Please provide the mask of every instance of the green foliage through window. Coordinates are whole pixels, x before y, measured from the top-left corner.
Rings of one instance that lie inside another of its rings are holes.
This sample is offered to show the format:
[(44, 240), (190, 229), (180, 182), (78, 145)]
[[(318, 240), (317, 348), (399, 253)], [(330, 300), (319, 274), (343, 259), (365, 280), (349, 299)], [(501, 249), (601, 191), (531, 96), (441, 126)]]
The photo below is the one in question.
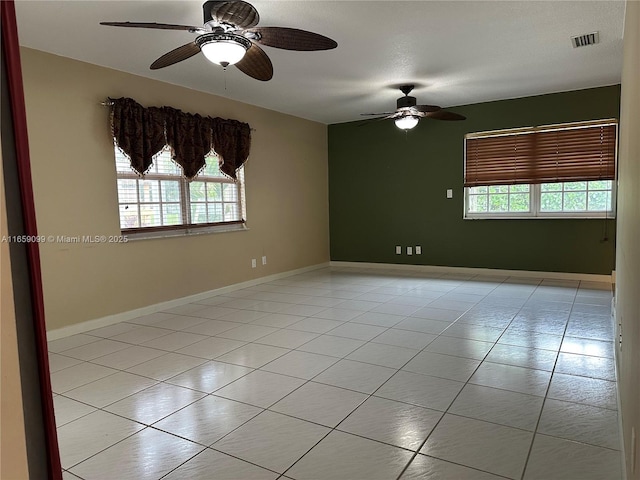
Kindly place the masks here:
[(530, 212), (530, 190), (529, 185), (502, 185), (504, 186), (474, 187), (468, 188), (468, 213), (497, 213), (526, 212)]
[(561, 214), (577, 214), (581, 216), (593, 216), (600, 212), (611, 212), (612, 208), (613, 182), (609, 180), (566, 182), (549, 183), (537, 185), (516, 185), (482, 186), (470, 187), (466, 189), (466, 214), (472, 216), (550, 216)]

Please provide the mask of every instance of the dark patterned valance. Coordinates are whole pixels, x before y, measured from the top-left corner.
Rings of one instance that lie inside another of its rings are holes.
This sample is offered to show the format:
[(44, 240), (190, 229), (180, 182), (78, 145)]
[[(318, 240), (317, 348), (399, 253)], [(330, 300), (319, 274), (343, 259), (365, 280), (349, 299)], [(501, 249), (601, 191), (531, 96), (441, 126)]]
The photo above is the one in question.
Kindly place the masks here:
[(153, 156), (160, 152), (167, 143), (165, 135), (165, 117), (161, 108), (144, 108), (131, 99), (122, 98), (115, 100), (111, 100), (111, 119), (112, 133), (119, 148), (129, 156), (132, 168), (142, 175), (148, 170), (152, 163)]
[(228, 120), (216, 117), (211, 119), (212, 125), (212, 141), (216, 153), (224, 159), (224, 163), (220, 167), (221, 171), (229, 177), (236, 178), (235, 173), (237, 169), (241, 167), (248, 157), (250, 149), (250, 129), (248, 125), (235, 120)]
[(205, 157), (213, 148), (221, 163), (220, 168), (223, 173), (235, 180), (237, 171), (248, 158), (251, 142), (249, 125), (238, 121), (219, 118), (204, 117), (197, 114), (191, 114), (169, 107), (152, 107), (146, 108), (129, 98), (110, 99), (112, 132), (117, 145), (131, 160), (131, 167), (142, 176), (152, 164), (153, 157), (167, 145), (172, 149), (174, 161), (180, 165), (186, 178), (193, 179), (205, 165)]

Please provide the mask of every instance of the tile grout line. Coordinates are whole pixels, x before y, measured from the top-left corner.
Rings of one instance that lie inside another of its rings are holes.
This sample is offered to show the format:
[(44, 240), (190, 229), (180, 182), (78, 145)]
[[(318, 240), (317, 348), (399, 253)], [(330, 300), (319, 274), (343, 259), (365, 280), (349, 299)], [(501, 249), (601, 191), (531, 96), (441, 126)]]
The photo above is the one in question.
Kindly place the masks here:
[(570, 311), (569, 316), (563, 332), (561, 345), (556, 356), (553, 369), (551, 373), (550, 379), (546, 389), (541, 408), (535, 426), (523, 468), (520, 478), (524, 479), (536, 438), (538, 434), (538, 429), (544, 410), (553, 379), (553, 376), (559, 359), (562, 346), (562, 342), (564, 342), (565, 335), (569, 325), (571, 313), (573, 310), (575, 303), (575, 297), (579, 289), (580, 282), (578, 283)]
[[(339, 422), (337, 423), (335, 427), (331, 428), (329, 432), (324, 436), (306, 452), (300, 457), (290, 466), (282, 473), (283, 477), (289, 471), (299, 462), (310, 452), (322, 441), (329, 435), (333, 432), (337, 430), (337, 431), (342, 432), (341, 430), (338, 430), (338, 427), (356, 411), (359, 407), (373, 396), (374, 396), (375, 392), (379, 390), (383, 386), (400, 371), (405, 366), (416, 356), (424, 350), (428, 345), (421, 350), (417, 351), (415, 355), (414, 355), (401, 366), (401, 367), (395, 370), (397, 371), (393, 374), (370, 394), (355, 408)], [(401, 475), (407, 467), (413, 460), (414, 457), (415, 459), (415, 452), (414, 454), (409, 461), (400, 474)], [(362, 438), (364, 438), (371, 441), (377, 441), (366, 437), (361, 437), (360, 435), (356, 435)], [(385, 330), (386, 332), (387, 330), (392, 327), (390, 327)], [(435, 425), (432, 430), (435, 429)], [(348, 435), (347, 431), (342, 433), (347, 433)], [(383, 443), (384, 445), (384, 442), (380, 442), (378, 443)], [(385, 332), (381, 332), (380, 334), (384, 333)], [(394, 447), (396, 447), (397, 448), (398, 447), (394, 445)], [(411, 451), (410, 448), (409, 451)]]
[[(396, 480), (400, 480), (402, 476), (415, 459), (438, 426), (447, 414), (452, 405), (453, 405), (464, 389), (469, 383), (469, 381), (482, 364), (485, 358), (488, 356), (508, 327), (508, 326), (504, 328), (503, 332), (493, 344), (491, 348), (483, 358), (483, 359), (469, 376), (467, 380), (459, 391), (451, 401), (441, 417), (431, 430), (425, 439), (421, 443), (410, 460), (397, 477)], [(513, 321), (513, 319), (517, 316), (517, 312), (509, 323), (509, 326)], [(533, 291), (527, 298), (528, 300), (533, 295)], [(501, 284), (505, 284), (504, 280)], [(523, 308), (522, 306), (518, 312)]]
[[(414, 355), (405, 362), (405, 364), (398, 368), (396, 367), (390, 367), (383, 365), (375, 364), (377, 363), (364, 362), (361, 360), (353, 360), (346, 358), (352, 354), (359, 349), (369, 344), (379, 344), (373, 340), (389, 330), (402, 321), (407, 318), (417, 318), (421, 319), (421, 317), (413, 317), (410, 315), (406, 315), (404, 316), (396, 315), (402, 319), (395, 324), (391, 326), (387, 327), (385, 326), (384, 330), (371, 339), (366, 341), (360, 346), (345, 355), (340, 357), (336, 357), (330, 356), (338, 359), (331, 365), (330, 365), (310, 379), (304, 379), (306, 381), (294, 390), (281, 399), (275, 402), (270, 406), (266, 408), (268, 409), (276, 403), (290, 395), (300, 388), (312, 381), (316, 377), (326, 370), (330, 368), (338, 362), (342, 360), (356, 361), (357, 362), (366, 364), (379, 366), (387, 368), (392, 368), (396, 370), (391, 377), (390, 377), (372, 393), (370, 394), (357, 406), (340, 422), (333, 428), (331, 429), (330, 434), (332, 430), (336, 430), (340, 424), (346, 420), (360, 406), (366, 401), (372, 397), (375, 393), (377, 391), (392, 378), (414, 358), (421, 353), (424, 352), (431, 343), (441, 336), (449, 338), (460, 338), (464, 339), (464, 337), (448, 337), (442, 334), (455, 323), (459, 321), (460, 317), (467, 313), (471, 309), (477, 306), (483, 300), (480, 300), (464, 311), (461, 314), (457, 319), (452, 322), (449, 322), (448, 326), (430, 342), (421, 349), (416, 351)], [(196, 402), (199, 401), (207, 396), (216, 396), (214, 392), (223, 388), (227, 385), (229, 385), (251, 373), (257, 370), (261, 369), (265, 366), (283, 356), (294, 351), (304, 352), (297, 349), (319, 337), (315, 337), (307, 342), (294, 348), (284, 347), (288, 349), (289, 351), (274, 359), (266, 364), (251, 371), (227, 384), (217, 389), (212, 392), (204, 392), (203, 397), (191, 403), (168, 415), (168, 416), (172, 415), (185, 408), (186, 408)], [(160, 383), (164, 383), (170, 385), (174, 385), (167, 382), (170, 379), (183, 374), (189, 371), (197, 368), (209, 362), (215, 361), (222, 362), (214, 359), (225, 355), (233, 350), (230, 351), (222, 354), (217, 357), (211, 358), (204, 358), (204, 361), (199, 365), (186, 370), (186, 371), (177, 374), (164, 380), (152, 379), (158, 383), (146, 388), (152, 388)], [(359, 312), (357, 316), (345, 321), (340, 321), (342, 325), (335, 326), (330, 330), (326, 332), (319, 334), (318, 336), (324, 335), (333, 336), (330, 332), (339, 327), (352, 322), (356, 324), (360, 324), (359, 322), (354, 322), (358, 317), (363, 316), (365, 313), (373, 311), (371, 310), (360, 311), (358, 310), (353, 310)], [(430, 304), (458, 288), (463, 287), (465, 282), (472, 279), (463, 280), (459, 285), (448, 291), (443, 293), (435, 299), (430, 299), (430, 301), (427, 305), (421, 306), (414, 311), (414, 312), (423, 308), (424, 308)], [(486, 362), (486, 358), (497, 343), (499, 339), (506, 331), (513, 321), (517, 313), (512, 319), (507, 326), (503, 328), (503, 332), (496, 341), (489, 343), (494, 343), (490, 350), (486, 353), (474, 371), (474, 373), (485, 360)], [(289, 325), (283, 327), (276, 327), (276, 331), (266, 334), (262, 337), (259, 337), (254, 340), (250, 342), (245, 343), (245, 345), (254, 344), (266, 345), (265, 344), (259, 344), (259, 340), (263, 338), (279, 331), (286, 330)], [(163, 352), (163, 354), (155, 358), (160, 358), (165, 355), (169, 353), (178, 353), (174, 350), (164, 350), (155, 348), (157, 350)], [(461, 394), (462, 388), (455, 397), (452, 401), (447, 409), (443, 414), (441, 418), (438, 422), (442, 419), (448, 410), (455, 401), (455, 399)], [(181, 332), (188, 333), (194, 333), (192, 332), (185, 332), (182, 330), (178, 330), (166, 329), (171, 331), (165, 335), (169, 335), (172, 333), (177, 333)], [(237, 326), (245, 325), (253, 325), (253, 321), (259, 320), (257, 319), (250, 322), (233, 322), (240, 324)], [(212, 319), (208, 318), (204, 318), (202, 324), (207, 321), (212, 320), (228, 321), (221, 318), (216, 318)], [(147, 389), (143, 389), (142, 391), (136, 392), (112, 403), (117, 403), (117, 402), (129, 397), (129, 396), (134, 395), (143, 391)], [(90, 360), (75, 359), (73, 360), (77, 360), (81, 363), (92, 363), (92, 361)], [(361, 294), (350, 300), (348, 299), (344, 301), (357, 300), (357, 297), (362, 295), (369, 294), (366, 292), (358, 292)], [(155, 328), (164, 328), (162, 327), (153, 327), (153, 325), (136, 324), (132, 323), (132, 325), (139, 326), (147, 326)], [(427, 437), (424, 441), (422, 445), (425, 443), (429, 436), (434, 431), (438, 424), (431, 429), (431, 431)], [(153, 348), (155, 347), (148, 347), (144, 345), (136, 344), (126, 344), (132, 346), (142, 346), (146, 348)], [(499, 287), (495, 286), (489, 293), (483, 295), (484, 299), (493, 291)], [(336, 305), (336, 306), (326, 308), (317, 313), (320, 313), (329, 309), (336, 308), (340, 307)], [(205, 335), (209, 338), (226, 338), (224, 337), (220, 337), (213, 335)], [(64, 353), (67, 350), (64, 350), (60, 352), (52, 352), (58, 354), (62, 356), (65, 356)], [(134, 374), (125, 370), (113, 369), (119, 372), (124, 372)], [(464, 384), (463, 388), (468, 384), (470, 379), (473, 373), (471, 375)], [(559, 353), (559, 349), (556, 353), (556, 364), (557, 364)], [(385, 301), (382, 305), (387, 304), (392, 304), (390, 300)], [(94, 382), (90, 382), (74, 388), (79, 388)], [(482, 325), (468, 324), (469, 325), (474, 325), (480, 327), (487, 327), (487, 325)], [(373, 290), (380, 288), (387, 288), (383, 286), (378, 286), (373, 288)], [(175, 436), (179, 438), (183, 438), (178, 435), (167, 432), (167, 433)], [(390, 445), (384, 442), (376, 441), (378, 440), (369, 439), (383, 444)], [(400, 295), (393, 295), (397, 297), (405, 296), (407, 292)], [(199, 393), (203, 393), (197, 390), (191, 389), (188, 387), (180, 387), (183, 388), (188, 388)], [(361, 325), (365, 325), (378, 326), (382, 327), (382, 325), (361, 324)], [(576, 302), (574, 293), (574, 300), (572, 303), (572, 308)], [(101, 339), (109, 339), (109, 337), (95, 337)], [(152, 426), (153, 425), (148, 425), (152, 428), (162, 431), (162, 430)], [(540, 280), (536, 287), (537, 289), (541, 285)], [(416, 455), (415, 453), (410, 462), (406, 465), (408, 466)], [(110, 355), (116, 352), (111, 352), (102, 356)], [(333, 385), (333, 387), (338, 388), (344, 389), (344, 387), (340, 387)], [(509, 277), (504, 280), (500, 284), (504, 284)], [(565, 327), (565, 334), (568, 326), (568, 321)], [(297, 417), (285, 414), (281, 414), (289, 416), (293, 418), (297, 418)], [(304, 317), (307, 318), (323, 318), (321, 317)], [(468, 358), (466, 357), (458, 357), (457, 355), (453, 355), (454, 357), (463, 358)], [(265, 312), (266, 316), (270, 313), (275, 313), (273, 312)], [(194, 356), (194, 358), (203, 359), (203, 357), (198, 357)], [(199, 340), (193, 343), (197, 343), (200, 341), (205, 341), (204, 340)], [(387, 344), (381, 344), (386, 345), (398, 347), (393, 345)], [(553, 374), (555, 370), (555, 363), (554, 365), (554, 369), (551, 374)], [(175, 315), (180, 316), (184, 314), (172, 314)], [(548, 391), (550, 385), (547, 385), (547, 393)], [(64, 394), (59, 394), (64, 397), (67, 398)], [(304, 457), (311, 449), (302, 456)], [(70, 349), (66, 349), (69, 350), (77, 347), (71, 347)], [(212, 448), (211, 445), (205, 448)], [(185, 348), (191, 344), (180, 348)], [(284, 374), (278, 374), (288, 376), (290, 375)], [(107, 376), (102, 378), (107, 378), (112, 375)], [(410, 290), (416, 290), (417, 287)], [(171, 314), (173, 313), (165, 312), (161, 312)], [(564, 333), (562, 337), (564, 339), (565, 335)], [(111, 340), (117, 342), (120, 340)], [(434, 308), (442, 308), (440, 307), (431, 307)], [(255, 310), (246, 310), (249, 311), (257, 311)], [(348, 337), (339, 337), (342, 338), (350, 338)], [(143, 429), (148, 428), (146, 425)], [(302, 458), (303, 457), (299, 457), (298, 461)], [(530, 298), (532, 294), (530, 294), (528, 298)], [(102, 379), (98, 379), (94, 381), (98, 381)], [(102, 408), (98, 408), (98, 410), (102, 410)], [(269, 301), (267, 300), (263, 300), (264, 302)], [(241, 346), (236, 348), (243, 348)], [(183, 355), (187, 355), (189, 354), (184, 354), (180, 353)], [(134, 368), (132, 366), (127, 368)], [(299, 419), (305, 421), (309, 420)], [(204, 317), (195, 317), (198, 318), (202, 318)], [(66, 357), (67, 358), (74, 358), (72, 357)], [(292, 377), (293, 378), (300, 378), (298, 377)], [(236, 298), (242, 298), (241, 296)], [(395, 315), (394, 313), (389, 315)], [(188, 314), (183, 316), (189, 316)], [(159, 321), (165, 321), (164, 319)], [(162, 338), (161, 336), (156, 338)], [(95, 358), (101, 358), (100, 356)], [(147, 361), (153, 361), (153, 359)], [(140, 363), (146, 363), (146, 361)], [(106, 368), (112, 368), (111, 366)], [(318, 381), (313, 383), (319, 383)], [(546, 399), (546, 393), (545, 395), (545, 401)], [(93, 405), (92, 408), (96, 408)], [(262, 412), (257, 415), (259, 415), (265, 411)], [(538, 423), (540, 419), (540, 415), (538, 421)], [(534, 432), (534, 438), (536, 433)], [(354, 434), (352, 434), (358, 436), (360, 435)], [(403, 448), (402, 446), (397, 448)], [(281, 476), (285, 476), (282, 473)], [(379, 313), (384, 313), (382, 312), (376, 312)], [(366, 437), (360, 437), (363, 438), (368, 438)], [(237, 310), (242, 310), (241, 308)], [(405, 331), (410, 331), (409, 329)], [(126, 343), (125, 341), (121, 343)], [(282, 346), (278, 348), (283, 348)], [(403, 348), (402, 346), (398, 348)], [(447, 355), (446, 353), (442, 355)], [(472, 360), (477, 360), (476, 358)], [(226, 361), (222, 363), (227, 363)], [(66, 368), (71, 368), (70, 366)], [(349, 390), (348, 388), (344, 390)], [(232, 401), (237, 401), (236, 399)], [(239, 403), (244, 403), (243, 401)], [(404, 401), (400, 403), (405, 403)], [(425, 408), (424, 406), (420, 408)], [(315, 423), (314, 421), (310, 423)], [(234, 313), (228, 314), (230, 315)], [(136, 364), (135, 366), (140, 364)], [(59, 370), (61, 371), (65, 369)], [(74, 389), (68, 390), (70, 391)], [(157, 421), (161, 421), (161, 419)], [(185, 461), (183, 464), (187, 462)], [(232, 327), (237, 328), (239, 327)], [(236, 427), (239, 428), (240, 426)], [(200, 323), (197, 324), (200, 325)], [(232, 298), (234, 297), (229, 297)], [(361, 300), (364, 301), (366, 300)], [(376, 308), (378, 307), (373, 307)], [(353, 309), (348, 309), (351, 310)], [(186, 327), (189, 328), (191, 327)], [(273, 328), (275, 327), (270, 327)], [(471, 340), (473, 339), (468, 339)], [(151, 341), (153, 340), (148, 340)], [(361, 341), (363, 340), (358, 340)], [(439, 352), (434, 352), (437, 353)], [(94, 360), (96, 359), (91, 359)], [(99, 365), (101, 364), (96, 364)], [(361, 393), (363, 392), (358, 392)], [(125, 418), (127, 417), (122, 417)], [(167, 417), (162, 417), (165, 418)], [(254, 418), (256, 417), (251, 417)], [(127, 419), (130, 420), (132, 419)], [(491, 423), (493, 422), (488, 422)], [(537, 430), (537, 425), (536, 428)], [(223, 438), (225, 437), (220, 437)], [(605, 448), (607, 447), (602, 447)], [(178, 466), (177, 468), (181, 465)]]
[[(113, 414), (121, 417), (130, 421), (134, 421), (135, 423), (139, 423), (145, 426), (141, 431), (145, 429), (146, 428), (153, 428), (157, 430), (161, 430), (152, 426), (152, 424), (147, 425), (136, 420), (131, 419), (127, 417), (121, 416), (123, 415), (116, 414), (107, 410), (104, 410), (104, 408), (108, 406), (123, 400), (132, 396), (138, 393), (140, 393), (146, 390), (154, 387), (161, 383), (165, 383), (166, 385), (166, 381), (164, 380), (168, 380), (173, 377), (169, 377), (168, 379), (163, 380), (159, 380), (151, 378), (151, 379), (157, 382), (156, 384), (148, 387), (140, 391), (134, 393), (112, 403), (101, 408), (97, 408), (97, 411), (98, 410)], [(201, 400), (207, 396), (208, 395), (213, 395), (213, 392), (206, 394), (202, 397), (187, 405), (186, 405), (172, 413), (154, 422), (154, 424), (173, 414), (178, 412), (183, 409), (188, 407), (188, 406), (192, 405), (197, 402)], [(396, 370), (396, 373), (408, 363), (412, 360), (410, 358), (403, 366)], [(424, 347), (423, 348), (423, 349), (417, 352), (412, 358), (413, 358), (424, 350), (428, 345)], [(308, 380), (303, 384), (298, 387), (299, 388), (300, 388), (310, 382), (312, 380)], [(373, 396), (373, 394), (369, 394), (369, 395), (360, 405), (365, 401), (372, 396)], [(90, 382), (88, 383), (83, 385), (75, 388), (79, 388), (81, 387), (89, 384), (94, 382)], [(226, 385), (229, 385), (240, 379), (237, 379)], [(176, 435), (172, 434), (168, 432), (165, 432), (178, 437), (181, 438), (183, 438)], [(106, 448), (110, 448), (110, 447), (115, 445), (121, 442), (115, 442), (117, 443)], [(174, 377), (182, 374), (182, 373), (186, 373), (184, 372), (183, 372), (175, 375)], [(320, 373), (311, 378), (314, 378), (322, 373), (321, 371)], [(249, 372), (245, 375), (243, 375), (243, 377), (249, 374), (254, 372)], [(395, 376), (395, 373), (387, 380), (387, 381), (394, 376)], [(252, 371), (255, 371), (257, 370), (262, 367), (259, 367)], [(73, 400), (78, 401), (70, 397), (64, 397), (66, 398), (70, 398)], [(199, 393), (203, 393), (202, 392), (195, 390), (193, 390)], [(331, 367), (333, 365), (329, 366), (325, 369), (325, 370)], [(376, 391), (380, 388), (382, 387), (382, 385), (376, 389)], [(332, 429), (331, 430), (331, 431), (335, 430), (337, 426)], [(291, 352), (288, 352), (282, 355), (283, 356)], [(88, 457), (87, 459), (83, 460), (84, 461), (85, 461), (92, 457)], [(345, 360), (345, 357), (341, 357), (341, 359)], [(344, 421), (350, 414), (342, 420)], [(83, 362), (92, 363), (89, 361), (85, 361)], [(222, 438), (217, 440), (216, 442), (225, 437), (223, 436)], [(389, 327), (384, 330), (387, 331), (390, 327)], [(98, 381), (102, 379), (98, 379), (94, 381)], [(351, 413), (356, 409), (359, 407), (356, 407)], [(273, 360), (272, 361), (278, 360), (277, 359), (277, 358)], [(198, 368), (198, 366), (194, 367), (192, 368)], [(124, 371), (124, 372), (128, 373), (132, 373), (130, 372), (128, 372)], [(154, 348), (152, 347), (145, 347), (148, 348)], [(169, 353), (175, 353), (173, 352), (166, 352)], [(221, 354), (221, 356), (227, 354), (225, 353), (226, 354)], [(451, 323), (451, 324), (455, 323), (455, 321)], [(108, 376), (106, 377), (101, 377), (103, 378), (107, 378)], [(381, 332), (380, 334), (384, 333), (385, 332)], [(150, 378), (151, 377), (144, 377), (146, 378)], [(225, 387), (220, 387), (220, 389), (223, 388)], [(335, 387), (338, 388), (343, 388), (341, 387)], [(96, 408), (97, 407), (91, 406), (94, 408)], [(138, 433), (140, 432), (136, 432), (133, 434)], [(296, 417), (291, 417), (294, 418), (298, 418)], [(368, 343), (370, 342), (367, 342), (364, 344)], [(111, 354), (107, 354), (105, 355), (109, 355)], [(74, 357), (70, 357), (68, 358), (72, 358)], [(147, 362), (143, 362), (141, 363), (145, 363)], [(205, 363), (207, 362), (203, 362), (203, 364)], [(295, 377), (293, 378), (297, 378), (299, 377)], [(386, 383), (386, 381), (382, 384)], [(174, 384), (170, 384), (168, 385), (172, 385)], [(359, 392), (357, 393), (361, 393), (363, 392)], [(59, 394), (63, 396), (65, 395)], [(273, 403), (277, 403), (277, 401)], [(239, 403), (243, 403), (245, 402), (241, 402)], [(228, 432), (228, 434), (232, 432)], [(123, 371), (121, 370), (120, 370), (121, 372)], [(258, 414), (259, 416), (260, 414), (260, 413)], [(153, 327), (156, 328), (158, 327)], [(253, 342), (248, 342), (251, 343)], [(74, 348), (76, 347), (71, 347)], [(242, 347), (237, 347), (240, 348)], [(293, 351), (295, 350), (290, 350)], [(229, 353), (231, 352), (226, 352)], [(201, 357), (196, 357), (199, 358)], [(270, 363), (272, 362), (267, 362)], [(184, 388), (186, 387), (181, 387)], [(83, 403), (85, 402), (80, 402)], [(264, 411), (267, 409), (263, 410)], [(435, 430), (435, 425), (434, 428)], [(128, 438), (130, 437), (125, 437)], [(362, 437), (365, 438), (367, 437)], [(383, 443), (385, 442), (380, 442)], [(210, 448), (212, 447), (207, 447)], [(240, 323), (239, 321), (238, 323)], [(344, 323), (346, 323), (345, 321)], [(337, 328), (336, 326), (335, 328)], [(267, 335), (269, 335), (268, 333)], [(158, 338), (160, 338), (159, 336)], [(261, 336), (260, 338), (262, 338)], [(158, 350), (160, 350), (159, 348)], [(97, 358), (99, 358), (98, 356)], [(158, 356), (157, 358), (159, 358)], [(278, 358), (280, 358), (279, 356)], [(340, 361), (339, 359), (338, 361)], [(360, 363), (362, 363), (361, 361)], [(130, 368), (132, 368), (131, 366)], [(110, 374), (109, 376), (111, 376)], [(240, 378), (242, 378), (241, 376)], [(348, 388), (347, 390), (349, 390)], [(65, 393), (67, 393), (66, 391)], [(291, 393), (293, 393), (292, 391)], [(222, 398), (224, 398), (223, 396)], [(88, 403), (87, 405), (89, 405)], [(259, 408), (261, 408), (260, 406)], [(92, 411), (91, 413), (93, 413)], [(262, 413), (264, 412), (260, 412)], [(81, 416), (80, 418), (82, 418)], [(254, 416), (253, 418), (255, 418)], [(302, 420), (301, 418), (300, 420)], [(314, 423), (313, 421), (312, 423)], [(341, 421), (340, 423), (342, 423)], [(239, 428), (238, 426), (237, 428)], [(104, 451), (103, 449), (102, 451)], [(100, 453), (99, 451), (98, 453)], [(80, 463), (82, 463), (81, 461)], [(215, 390), (214, 391), (215, 393)], [(374, 392), (375, 394), (375, 391)], [(433, 432), (433, 429), (432, 430)], [(306, 453), (305, 454), (306, 456)]]

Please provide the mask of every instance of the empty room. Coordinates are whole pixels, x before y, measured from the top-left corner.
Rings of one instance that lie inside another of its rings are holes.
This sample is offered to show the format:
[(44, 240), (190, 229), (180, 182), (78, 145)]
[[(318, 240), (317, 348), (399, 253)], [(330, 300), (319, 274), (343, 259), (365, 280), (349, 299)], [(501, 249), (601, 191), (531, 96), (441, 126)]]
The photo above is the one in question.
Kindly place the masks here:
[(640, 354), (640, 2), (634, 0), (588, 1), (168, 1), (53, 1), (2, 0), (2, 233), (1, 480), (421, 480), (640, 480)]

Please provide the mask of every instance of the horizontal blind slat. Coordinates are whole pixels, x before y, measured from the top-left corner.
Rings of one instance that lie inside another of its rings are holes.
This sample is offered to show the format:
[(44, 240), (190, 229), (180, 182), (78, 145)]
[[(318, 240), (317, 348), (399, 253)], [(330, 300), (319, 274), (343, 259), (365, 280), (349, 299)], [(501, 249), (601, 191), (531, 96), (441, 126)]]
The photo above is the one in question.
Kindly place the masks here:
[(615, 176), (616, 125), (590, 125), (586, 127), (526, 132), (519, 130), (517, 134), (485, 137), (466, 138), (465, 175), (464, 182), (465, 186), (521, 184), (530, 183), (545, 183), (566, 181), (612, 180)]

